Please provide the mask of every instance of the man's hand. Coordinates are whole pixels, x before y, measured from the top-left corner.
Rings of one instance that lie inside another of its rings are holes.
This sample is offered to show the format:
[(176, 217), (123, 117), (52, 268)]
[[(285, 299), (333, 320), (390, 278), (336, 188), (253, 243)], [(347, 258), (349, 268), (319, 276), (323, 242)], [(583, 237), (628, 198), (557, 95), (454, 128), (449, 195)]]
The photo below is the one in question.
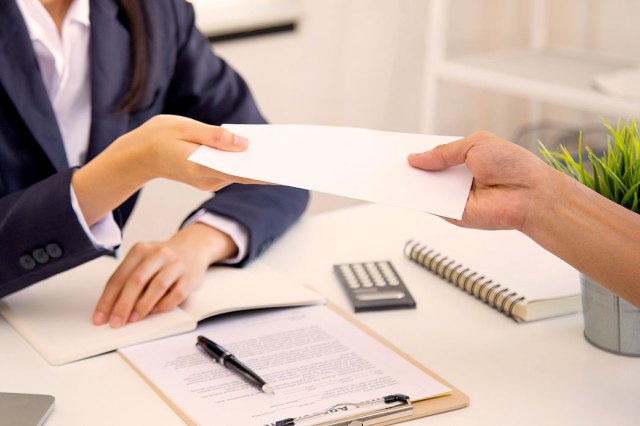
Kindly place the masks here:
[(466, 164), (474, 178), (470, 194), (461, 220), (444, 219), (460, 226), (487, 229), (524, 229), (533, 204), (548, 197), (547, 191), (554, 187), (553, 182), (559, 174), (532, 153), (521, 147), (487, 132), (476, 132), (460, 140), (440, 146), (423, 153), (410, 155), (408, 161), (412, 166), (426, 170), (441, 170), (461, 164)]

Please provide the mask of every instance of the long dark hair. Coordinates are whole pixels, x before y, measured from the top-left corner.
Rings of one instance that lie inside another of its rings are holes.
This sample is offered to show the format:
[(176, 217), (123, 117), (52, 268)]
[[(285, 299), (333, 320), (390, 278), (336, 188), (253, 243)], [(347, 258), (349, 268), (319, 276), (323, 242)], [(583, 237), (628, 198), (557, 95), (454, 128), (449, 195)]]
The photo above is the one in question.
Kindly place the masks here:
[(153, 39), (149, 5), (146, 0), (117, 0), (124, 15), (131, 37), (131, 60), (132, 68), (130, 76), (131, 82), (127, 92), (119, 105), (119, 109), (125, 111), (131, 111), (140, 105), (147, 88), (148, 79), (151, 66), (151, 56), (153, 44)]

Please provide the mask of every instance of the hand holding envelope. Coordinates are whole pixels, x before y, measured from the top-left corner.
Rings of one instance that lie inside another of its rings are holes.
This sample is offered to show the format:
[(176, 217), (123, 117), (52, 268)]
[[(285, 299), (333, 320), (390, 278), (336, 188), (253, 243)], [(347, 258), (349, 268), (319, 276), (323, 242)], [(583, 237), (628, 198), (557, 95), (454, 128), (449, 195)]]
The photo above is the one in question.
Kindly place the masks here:
[(437, 172), (427, 172), (413, 168), (407, 162), (408, 153), (427, 151), (438, 145), (458, 139), (454, 137), (389, 132), (358, 128), (300, 125), (236, 125), (226, 124), (222, 127), (250, 140), (250, 148), (240, 153), (229, 153), (203, 146), (198, 148), (188, 159), (231, 175), (327, 193), (361, 200), (415, 209), (459, 220), (462, 216), (472, 182), (472, 175), (464, 165)]

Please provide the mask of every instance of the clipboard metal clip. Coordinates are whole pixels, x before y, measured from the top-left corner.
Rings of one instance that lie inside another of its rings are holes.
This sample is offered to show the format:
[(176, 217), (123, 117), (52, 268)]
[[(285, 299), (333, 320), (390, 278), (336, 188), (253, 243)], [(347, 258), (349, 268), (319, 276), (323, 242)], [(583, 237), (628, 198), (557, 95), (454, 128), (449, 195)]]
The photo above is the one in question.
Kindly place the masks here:
[[(413, 408), (410, 400), (408, 396), (400, 394), (392, 394), (384, 397), (358, 403), (339, 403), (319, 412), (295, 418), (289, 418), (277, 421), (274, 426), (365, 426), (378, 424), (387, 421), (413, 415)], [(377, 405), (384, 405), (381, 407), (368, 411), (360, 412), (337, 419), (326, 421), (321, 421), (320, 417), (342, 411), (364, 408)]]

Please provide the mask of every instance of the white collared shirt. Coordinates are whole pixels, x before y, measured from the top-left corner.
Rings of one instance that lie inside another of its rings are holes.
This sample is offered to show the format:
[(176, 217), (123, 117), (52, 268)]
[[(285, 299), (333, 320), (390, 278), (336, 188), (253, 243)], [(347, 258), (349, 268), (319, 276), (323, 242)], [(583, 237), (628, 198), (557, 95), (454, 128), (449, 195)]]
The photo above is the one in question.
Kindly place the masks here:
[[(89, 0), (73, 0), (62, 24), (60, 32), (52, 18), (39, 0), (16, 0), (18, 6), (26, 23), (48, 95), (53, 107), (62, 138), (69, 167), (81, 166), (85, 163), (89, 142), (91, 122), (90, 36)], [(114, 248), (121, 244), (121, 231), (110, 212), (90, 228), (87, 224), (82, 214), (72, 187), (71, 190), (72, 205), (82, 226), (96, 247)], [(233, 259), (229, 259), (224, 263), (237, 263), (246, 255), (248, 244), (248, 230), (237, 222), (201, 210), (186, 223), (197, 221), (213, 226), (231, 236), (238, 247), (238, 255)]]
[(73, 167), (82, 165), (85, 161), (91, 122), (91, 92), (90, 88), (89, 59), (90, 26), (89, 17), (89, 0), (77, 0), (73, 1), (63, 22), (60, 35), (53, 20), (39, 0), (16, 0), (25, 19), (40, 68), (44, 83), (56, 116), (61, 133), (69, 166)]

